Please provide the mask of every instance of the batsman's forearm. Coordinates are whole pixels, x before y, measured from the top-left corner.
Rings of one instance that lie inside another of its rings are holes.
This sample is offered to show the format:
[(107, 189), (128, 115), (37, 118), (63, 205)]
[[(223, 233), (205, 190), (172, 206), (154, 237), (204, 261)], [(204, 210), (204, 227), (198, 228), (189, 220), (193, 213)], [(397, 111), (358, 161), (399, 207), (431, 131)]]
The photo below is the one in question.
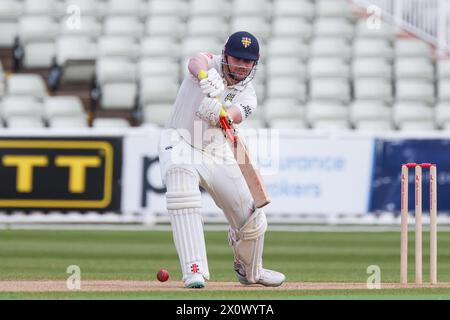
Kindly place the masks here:
[(208, 64), (207, 60), (203, 55), (199, 53), (190, 59), (188, 65), (188, 69), (193, 76), (197, 78), (198, 77), (198, 73), (202, 70), (208, 70)]
[(242, 114), (238, 107), (234, 106), (231, 106), (231, 107), (227, 109), (227, 114), (232, 118), (234, 123), (238, 124), (242, 122)]

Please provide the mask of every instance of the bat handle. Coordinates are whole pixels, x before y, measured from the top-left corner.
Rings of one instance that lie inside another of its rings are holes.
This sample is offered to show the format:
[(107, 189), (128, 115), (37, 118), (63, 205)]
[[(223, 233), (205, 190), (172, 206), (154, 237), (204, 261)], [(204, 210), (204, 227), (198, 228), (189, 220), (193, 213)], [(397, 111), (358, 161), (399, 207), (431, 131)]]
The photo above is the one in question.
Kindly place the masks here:
[[(224, 107), (222, 105), (219, 116), (219, 121), (222, 128), (225, 131), (225, 135), (230, 139), (230, 141), (234, 143), (236, 141), (236, 137), (232, 128), (231, 127), (232, 121), (228, 115)], [(202, 69), (198, 72), (197, 79), (202, 80), (208, 77), (208, 75), (206, 71)]]
[(206, 71), (202, 69), (202, 70), (199, 71), (197, 77), (200, 80), (206, 79), (208, 76), (208, 75), (207, 71)]

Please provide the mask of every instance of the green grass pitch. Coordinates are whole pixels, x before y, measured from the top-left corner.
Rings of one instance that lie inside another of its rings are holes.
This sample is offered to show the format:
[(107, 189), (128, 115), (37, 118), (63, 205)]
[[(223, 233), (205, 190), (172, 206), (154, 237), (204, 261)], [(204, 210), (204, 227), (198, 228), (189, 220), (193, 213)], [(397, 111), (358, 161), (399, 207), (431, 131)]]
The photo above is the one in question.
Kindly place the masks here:
[[(68, 265), (78, 265), (81, 269), (82, 280), (155, 280), (156, 273), (161, 267), (170, 270), (170, 280), (181, 280), (180, 268), (170, 231), (91, 231), (37, 230), (1, 230), (0, 235), (0, 281), (37, 280), (65, 280), (70, 276), (66, 272)], [(368, 278), (367, 267), (374, 264), (380, 266), (382, 283), (399, 282), (399, 254), (400, 232), (283, 232), (267, 231), (265, 240), (263, 266), (286, 273), (287, 282), (355, 282), (366, 283)], [(364, 289), (340, 290), (247, 290), (244, 286), (241, 291), (209, 291), (203, 290), (167, 291), (113, 292), (84, 292), (80, 291), (58, 292), (0, 292), (0, 299), (412, 299), (450, 299), (450, 288), (390, 289), (372, 290)], [(232, 269), (233, 253), (227, 242), (227, 233), (223, 231), (209, 231), (205, 233), (211, 277), (211, 281), (237, 281)], [(450, 280), (450, 232), (440, 232), (438, 236), (438, 272), (439, 282), (447, 284)], [(410, 251), (409, 280), (413, 283), (414, 273), (414, 257), (412, 253), (414, 245), (414, 237), (412, 233), (409, 240)], [(428, 235), (424, 231), (424, 281), (428, 281)]]

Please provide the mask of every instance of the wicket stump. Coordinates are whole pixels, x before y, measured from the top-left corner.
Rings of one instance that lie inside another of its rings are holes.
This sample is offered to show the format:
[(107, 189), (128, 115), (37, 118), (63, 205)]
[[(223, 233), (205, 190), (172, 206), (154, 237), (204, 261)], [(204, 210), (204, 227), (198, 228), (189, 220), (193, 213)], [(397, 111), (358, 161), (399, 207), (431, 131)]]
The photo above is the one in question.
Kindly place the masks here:
[(423, 284), (422, 275), (422, 184), (422, 169), (429, 168), (430, 172), (430, 284), (437, 284), (437, 169), (435, 164), (425, 163), (420, 164), (412, 163), (402, 164), (401, 189), (401, 250), (400, 273), (400, 282), (405, 285), (409, 282), (407, 278), (408, 270), (408, 181), (409, 168), (415, 168), (415, 284)]

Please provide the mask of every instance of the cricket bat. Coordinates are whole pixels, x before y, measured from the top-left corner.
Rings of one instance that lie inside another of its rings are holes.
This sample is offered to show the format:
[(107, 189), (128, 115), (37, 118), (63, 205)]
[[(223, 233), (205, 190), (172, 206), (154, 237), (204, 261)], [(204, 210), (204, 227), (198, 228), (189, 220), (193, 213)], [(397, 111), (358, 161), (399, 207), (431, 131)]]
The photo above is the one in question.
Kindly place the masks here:
[[(270, 198), (259, 171), (256, 167), (247, 148), (243, 139), (238, 135), (238, 129), (231, 118), (227, 113), (223, 106), (219, 118), (219, 123), (222, 130), (223, 131), (228, 143), (231, 148), (235, 159), (245, 180), (254, 201), (256, 207), (261, 208), (270, 203)], [(198, 73), (198, 78), (201, 80), (207, 77), (206, 71), (202, 70)]]

